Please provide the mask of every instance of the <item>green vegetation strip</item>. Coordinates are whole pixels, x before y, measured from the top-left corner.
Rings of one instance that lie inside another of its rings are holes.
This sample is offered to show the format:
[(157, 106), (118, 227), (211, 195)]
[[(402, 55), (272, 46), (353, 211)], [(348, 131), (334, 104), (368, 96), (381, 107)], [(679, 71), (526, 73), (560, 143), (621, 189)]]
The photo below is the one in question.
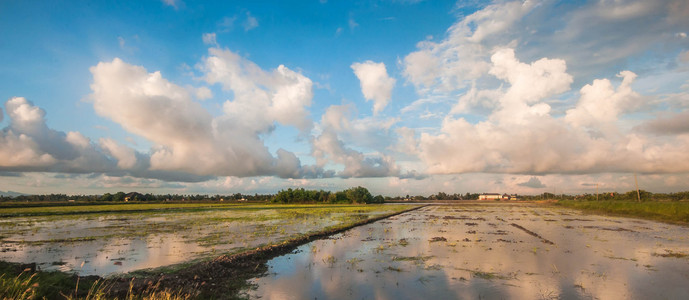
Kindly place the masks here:
[(689, 202), (640, 202), (618, 201), (576, 201), (567, 200), (557, 202), (556, 205), (571, 208), (583, 210), (588, 212), (614, 215), (635, 217), (652, 220), (678, 224), (689, 224)]

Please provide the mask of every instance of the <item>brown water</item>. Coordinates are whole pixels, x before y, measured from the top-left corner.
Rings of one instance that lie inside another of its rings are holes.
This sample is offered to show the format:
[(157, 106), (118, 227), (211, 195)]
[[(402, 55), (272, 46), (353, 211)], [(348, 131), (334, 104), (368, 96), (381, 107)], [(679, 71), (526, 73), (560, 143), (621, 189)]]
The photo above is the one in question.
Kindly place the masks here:
[(681, 256), (689, 253), (689, 228), (635, 219), (587, 215), (568, 209), (502, 204), (495, 205), (431, 206), (351, 230), (324, 240), (315, 241), (300, 247), (294, 252), (269, 261), (269, 271), (265, 276), (251, 280), (253, 287), (244, 293), (251, 298), (276, 299), (689, 299), (689, 258)]

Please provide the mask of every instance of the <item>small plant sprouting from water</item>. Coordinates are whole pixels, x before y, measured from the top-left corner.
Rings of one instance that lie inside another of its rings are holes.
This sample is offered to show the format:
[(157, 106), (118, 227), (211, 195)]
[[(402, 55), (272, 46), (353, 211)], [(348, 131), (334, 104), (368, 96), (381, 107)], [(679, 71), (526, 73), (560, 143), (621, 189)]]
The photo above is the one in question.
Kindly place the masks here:
[(331, 268), (336, 264), (337, 260), (338, 259), (331, 255), (329, 255), (322, 259), (324, 260), (321, 260)]

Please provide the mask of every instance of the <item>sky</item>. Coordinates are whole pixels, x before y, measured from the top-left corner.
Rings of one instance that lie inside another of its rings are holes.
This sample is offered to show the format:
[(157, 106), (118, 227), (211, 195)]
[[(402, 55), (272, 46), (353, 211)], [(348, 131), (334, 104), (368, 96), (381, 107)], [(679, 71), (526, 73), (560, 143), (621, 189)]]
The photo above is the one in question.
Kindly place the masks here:
[(366, 186), (372, 193), (391, 196), (489, 192), (525, 194), (560, 193), (571, 194), (634, 190), (636, 176), (640, 188), (652, 192), (689, 191), (689, 2), (684, 0), (512, 1), (421, 1), (417, 0), (321, 1), (13, 1), (0, 1), (0, 125), (0, 190), (32, 194), (96, 194), (121, 191), (191, 194), (270, 193), (289, 188), (340, 190), (355, 186)]

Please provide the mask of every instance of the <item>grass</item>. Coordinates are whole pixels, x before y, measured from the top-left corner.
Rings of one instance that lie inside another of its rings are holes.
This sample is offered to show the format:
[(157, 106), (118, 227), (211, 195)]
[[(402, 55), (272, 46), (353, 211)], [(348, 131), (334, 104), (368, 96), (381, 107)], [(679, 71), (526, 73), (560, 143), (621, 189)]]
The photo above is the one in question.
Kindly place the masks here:
[[(32, 272), (29, 270), (25, 270), (15, 276), (11, 271), (3, 269), (3, 273), (0, 273), (0, 299), (17, 300), (49, 299), (84, 300), (119, 299), (108, 294), (110, 286), (99, 281), (91, 281), (81, 282), (73, 280), (73, 278), (66, 278), (65, 274), (57, 272)], [(159, 289), (158, 284), (153, 284), (139, 293), (130, 289), (122, 299), (127, 300), (149, 299), (154, 300), (178, 300), (191, 299), (195, 296), (194, 293), (188, 293), (166, 289)], [(8, 264), (0, 262), (0, 267), (7, 268)], [(54, 285), (58, 285), (62, 287), (60, 290), (56, 289)]]
[(10, 263), (0, 261), (0, 299), (63, 299), (65, 294), (72, 294), (76, 293), (82, 295), (87, 294), (90, 288), (97, 280), (82, 279), (78, 287), (76, 284), (75, 277), (70, 274), (59, 272), (33, 272), (29, 269), (25, 270), (17, 270), (20, 264)]
[(555, 205), (582, 210), (587, 212), (598, 213), (621, 216), (627, 216), (678, 224), (689, 224), (689, 202), (638, 202), (616, 201), (576, 201), (567, 200), (563, 201), (558, 201)]
[(22, 273), (18, 276), (14, 277), (7, 274), (0, 274), (0, 299), (31, 299), (35, 298), (36, 294), (36, 290), (37, 286), (34, 279), (35, 275), (22, 276)]

